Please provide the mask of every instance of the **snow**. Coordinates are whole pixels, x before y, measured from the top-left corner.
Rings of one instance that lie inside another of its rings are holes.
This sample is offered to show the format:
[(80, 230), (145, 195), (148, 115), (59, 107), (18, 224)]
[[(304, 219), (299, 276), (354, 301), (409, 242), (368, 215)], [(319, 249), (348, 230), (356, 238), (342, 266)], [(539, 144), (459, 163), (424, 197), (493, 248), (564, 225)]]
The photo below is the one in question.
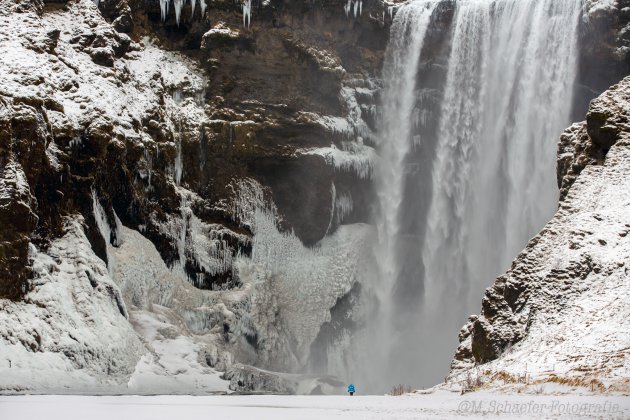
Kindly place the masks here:
[(609, 11), (612, 9), (616, 8), (618, 4), (618, 0), (587, 0), (584, 5), (584, 9), (588, 12), (584, 15), (587, 19), (589, 15), (594, 15), (598, 13)]
[[(83, 0), (69, 5), (67, 10), (52, 10), (37, 18), (28, 13), (16, 13), (0, 16), (0, 53), (4, 58), (0, 66), (0, 76), (3, 91), (26, 97), (52, 97), (63, 105), (65, 114), (49, 111), (48, 115), (55, 122), (79, 129), (88, 125), (98, 116), (115, 122), (113, 135), (137, 140), (145, 144), (150, 151), (147, 156), (147, 164), (152, 158), (151, 154), (159, 151), (153, 139), (143, 131), (138, 132), (134, 127), (148, 115), (153, 114), (162, 97), (165, 103), (166, 124), (171, 128), (182, 126), (180, 122), (185, 120), (187, 129), (198, 131), (204, 114), (203, 105), (198, 99), (204, 95), (206, 81), (201, 70), (189, 59), (179, 53), (160, 50), (149, 38), (144, 39), (122, 58), (116, 59), (112, 68), (101, 66), (94, 63), (87, 52), (78, 50), (71, 40), (78, 35), (91, 34), (96, 31), (113, 32), (91, 1)], [(41, 54), (27, 47), (24, 38), (45, 36), (51, 29), (60, 29), (60, 38), (54, 54)], [(173, 164), (175, 181), (181, 181), (182, 169), (177, 159)], [(23, 82), (25, 75), (45, 81), (36, 85)], [(46, 153), (54, 164), (56, 147), (54, 143)], [(81, 147), (81, 139), (71, 142), (71, 147)], [(72, 86), (61, 90), (60, 86)]]
[(427, 395), (381, 396), (281, 396), (272, 395), (188, 396), (67, 396), (61, 395), (48, 396), (40, 395), (0, 397), (0, 409), (5, 420), (58, 419), (70, 420), (81, 419), (108, 420), (112, 418), (128, 418), (136, 420), (154, 420), (180, 418), (214, 418), (240, 420), (326, 419), (344, 418), (348, 420), (460, 418), (520, 418), (563, 418), (569, 416), (577, 418), (627, 418), (630, 414), (630, 399), (626, 397), (592, 396), (552, 396), (478, 393), (461, 395), (452, 393), (438, 392)]
[(151, 394), (159, 392), (194, 393), (227, 392), (229, 383), (221, 378), (219, 369), (231, 364), (231, 355), (221, 348), (223, 323), (234, 314), (225, 306), (238, 301), (242, 291), (222, 293), (198, 290), (172, 274), (151, 242), (138, 233), (122, 226), (118, 227), (119, 247), (108, 245), (109, 269), (93, 252), (81, 226), (82, 219), (68, 219), (65, 236), (53, 242), (45, 255), (32, 246), (33, 267), (35, 272), (34, 290), (28, 293), (23, 304), (0, 299), (0, 390), (17, 392), (106, 392)]
[(228, 383), (220, 378), (221, 373), (207, 366), (200, 360), (200, 356), (204, 354), (206, 343), (193, 337), (179, 334), (179, 330), (169, 323), (170, 318), (168, 309), (155, 305), (152, 312), (144, 311), (134, 312), (132, 320), (134, 327), (145, 339), (150, 341), (152, 352), (145, 354), (139, 362), (127, 385), (129, 393), (152, 394), (161, 393), (167, 390), (175, 394), (223, 392), (228, 392)]
[(15, 199), (15, 196), (22, 197), (31, 197), (29, 185), (23, 170), (18, 163), (11, 160), (3, 166), (0, 178), (0, 204), (8, 203)]

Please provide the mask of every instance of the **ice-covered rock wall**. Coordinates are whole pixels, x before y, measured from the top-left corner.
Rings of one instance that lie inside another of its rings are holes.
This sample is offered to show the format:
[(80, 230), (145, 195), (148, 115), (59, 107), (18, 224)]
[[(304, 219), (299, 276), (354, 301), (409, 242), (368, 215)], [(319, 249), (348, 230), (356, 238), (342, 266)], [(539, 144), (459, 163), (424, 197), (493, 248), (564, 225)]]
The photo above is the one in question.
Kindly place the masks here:
[[(0, 50), (6, 58), (0, 66), (0, 135), (1, 301), (0, 360), (25, 372), (52, 366), (49, 377), (8, 373), (2, 389), (54, 391), (56, 377), (69, 372), (60, 384), (70, 390), (100, 389), (116, 392), (224, 392), (230, 383), (218, 377), (237, 361), (294, 371), (307, 369), (311, 347), (336, 302), (353, 288), (362, 247), (371, 231), (364, 223), (374, 156), (372, 119), (378, 86), (371, 77), (379, 67), (379, 47), (385, 46), (370, 29), (364, 49), (349, 49), (369, 28), (387, 34), (365, 17), (346, 18), (341, 1), (331, 10), (288, 3), (260, 16), (263, 29), (256, 32), (242, 29), (241, 3), (228, 2), (212, 5), (216, 22), (198, 18), (199, 2), (55, 1), (23, 0), (0, 4)], [(321, 392), (335, 381), (312, 376), (304, 383), (295, 378), (277, 380), (296, 392)], [(72, 235), (80, 251), (57, 252), (58, 242)], [(246, 211), (240, 211), (245, 184), (256, 191)], [(11, 329), (17, 317), (28, 317), (31, 327)], [(191, 56), (166, 51), (164, 47), (197, 49)], [(261, 384), (236, 385), (243, 390), (261, 389)], [(337, 39), (320, 37), (328, 31), (341, 35)], [(103, 322), (94, 321), (91, 314), (103, 312)], [(159, 5), (170, 10), (163, 22)], [(99, 333), (117, 344), (98, 341)], [(173, 6), (182, 8), (174, 20)], [(59, 299), (48, 299), (58, 289)]]

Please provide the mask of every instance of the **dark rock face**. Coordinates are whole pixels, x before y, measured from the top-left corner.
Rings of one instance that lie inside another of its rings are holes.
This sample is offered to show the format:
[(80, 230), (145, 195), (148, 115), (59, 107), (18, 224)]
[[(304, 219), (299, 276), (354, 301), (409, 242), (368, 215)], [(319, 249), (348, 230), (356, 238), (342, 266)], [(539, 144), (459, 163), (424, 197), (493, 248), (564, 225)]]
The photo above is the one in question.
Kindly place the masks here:
[[(589, 276), (605, 275), (606, 269), (612, 273), (600, 259), (596, 248), (609, 245), (606, 240), (588, 241), (591, 235), (597, 235), (597, 231), (585, 222), (571, 226), (571, 221), (585, 213), (604, 211), (596, 206), (605, 206), (605, 201), (599, 202), (599, 197), (580, 196), (573, 193), (575, 183), (581, 181), (580, 188), (585, 189), (584, 185), (597, 185), (597, 174), (602, 171), (596, 167), (610, 166), (611, 177), (627, 177), (624, 167), (625, 161), (617, 153), (614, 162), (607, 162), (610, 149), (616, 147), (626, 151), (630, 127), (627, 122), (630, 115), (630, 78), (626, 78), (592, 102), (585, 122), (575, 124), (564, 132), (560, 139), (558, 155), (558, 184), (561, 188), (560, 211), (537, 237), (533, 238), (522, 253), (516, 258), (508, 272), (497, 279), (494, 285), (486, 290), (480, 316), (472, 315), (459, 334), (460, 345), (455, 355), (452, 366), (453, 372), (492, 361), (500, 357), (508, 347), (523, 340), (528, 336), (532, 323), (541, 313), (548, 319), (556, 319), (573, 297), (578, 296), (587, 288), (584, 284)], [(587, 219), (615, 226), (617, 216), (623, 218), (623, 214), (613, 213), (604, 217), (596, 213)], [(568, 262), (565, 267), (560, 266), (546, 267), (546, 261), (555, 259)], [(588, 169), (588, 179), (583, 180), (581, 173)], [(626, 238), (625, 229), (618, 237)]]
[(581, 119), (588, 109), (590, 100), (630, 73), (630, 0), (619, 0), (608, 5), (599, 0), (589, 0), (585, 3), (584, 12), (580, 26), (579, 57), (579, 71), (573, 117), (577, 120)]
[[(209, 76), (206, 98), (213, 108), (210, 117), (214, 122), (206, 126), (198, 145), (196, 139), (187, 139), (183, 156), (186, 168), (182, 181), (205, 197), (225, 198), (224, 186), (235, 177), (253, 177), (271, 189), (272, 197), (282, 216), (280, 226), (293, 231), (307, 245), (313, 245), (327, 233), (330, 226), (332, 202), (331, 185), (333, 181), (345, 183), (321, 157), (295, 155), (300, 148), (323, 147), (342, 141), (343, 137), (330, 132), (302, 114), (308, 112), (332, 115), (347, 115), (348, 111), (340, 101), (340, 88), (345, 79), (373, 77), (380, 69), (387, 38), (387, 29), (382, 23), (369, 17), (378, 2), (367, 6), (362, 17), (357, 19), (345, 17), (341, 1), (323, 3), (276, 1), (263, 8), (260, 4), (255, 10), (251, 28), (243, 28), (239, 5), (232, 2), (212, 2), (203, 20), (186, 5), (178, 27), (171, 12), (162, 23), (158, 2), (144, 2), (142, 6), (132, 3), (135, 19), (146, 30), (157, 33), (166, 44), (179, 49), (186, 49), (190, 55), (204, 64)], [(202, 157), (204, 164), (198, 169), (198, 154), (195, 148), (204, 150)], [(366, 182), (358, 197), (364, 197), (371, 192)], [(204, 143), (214, 144), (211, 150)]]

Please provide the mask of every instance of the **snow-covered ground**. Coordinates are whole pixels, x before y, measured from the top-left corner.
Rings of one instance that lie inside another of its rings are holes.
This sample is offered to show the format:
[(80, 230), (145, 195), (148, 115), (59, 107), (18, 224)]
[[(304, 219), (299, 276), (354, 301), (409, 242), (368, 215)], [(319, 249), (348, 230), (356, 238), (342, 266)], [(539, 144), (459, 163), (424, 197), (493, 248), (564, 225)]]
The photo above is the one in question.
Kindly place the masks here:
[(71, 420), (88, 418), (94, 420), (115, 418), (141, 420), (171, 419), (175, 418), (190, 419), (198, 418), (263, 420), (340, 418), (365, 420), (374, 419), (477, 418), (491, 418), (499, 415), (503, 418), (627, 418), (630, 414), (630, 397), (590, 396), (568, 396), (476, 393), (463, 395), (442, 391), (425, 395), (385, 396), (280, 396), (276, 395), (184, 396), (36, 396), (0, 396), (0, 415), (4, 420), (57, 419)]

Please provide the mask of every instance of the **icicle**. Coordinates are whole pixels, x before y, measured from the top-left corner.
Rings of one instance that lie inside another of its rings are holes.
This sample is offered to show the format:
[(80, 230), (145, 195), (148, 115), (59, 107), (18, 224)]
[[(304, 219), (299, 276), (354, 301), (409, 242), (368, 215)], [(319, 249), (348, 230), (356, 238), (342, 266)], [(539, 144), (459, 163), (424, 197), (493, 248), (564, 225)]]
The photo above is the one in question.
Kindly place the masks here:
[(326, 232), (324, 236), (328, 236), (328, 235), (333, 224), (335, 213), (335, 206), (337, 194), (336, 192), (336, 188), (334, 182), (331, 182), (331, 196), (332, 194), (331, 206), (330, 217)]
[(362, 5), (363, 1), (361, 0), (359, 0), (359, 15), (362, 15)]
[(173, 97), (173, 101), (178, 105), (180, 105), (182, 101), (183, 103), (184, 97), (183, 93), (181, 89), (174, 89), (172, 97)]
[(347, 216), (351, 214), (353, 210), (353, 201), (352, 196), (345, 192), (336, 193), (334, 202), (334, 206), (337, 222), (337, 223), (341, 224)]
[(355, 19), (358, 15), (359, 5), (359, 1), (355, 1), (354, 4), (354, 8), (353, 12)]
[(145, 190), (146, 191), (151, 191), (152, 189), (151, 180), (152, 182), (152, 158), (148, 150), (148, 149), (145, 148), (144, 152), (144, 156), (147, 166), (147, 171), (148, 185)]
[(182, 154), (181, 145), (181, 141), (176, 142), (176, 156), (174, 164), (174, 179), (175, 183), (179, 186), (180, 184), (183, 172)]
[(251, 0), (245, 0), (242, 7), (243, 13), (243, 23), (244, 27), (249, 27), (251, 23)]
[(161, 15), (162, 21), (165, 21), (167, 13), (168, 13), (168, 4), (169, 0), (160, 0), (160, 5)]
[(174, 7), (175, 9), (176, 20), (178, 27), (180, 21), (181, 11), (183, 7), (184, 0), (173, 0)]
[(195, 15), (194, 14), (195, 9), (196, 5), (196, 0), (191, 0), (191, 16)]
[(352, 0), (348, 0), (346, 6), (345, 4), (344, 8), (347, 18), (349, 15), (349, 13), (351, 9), (352, 5)]
[(93, 215), (95, 219), (98, 229), (106, 243), (106, 245), (110, 243), (111, 234), (111, 230), (105, 211), (101, 205), (97, 197), (96, 193), (94, 189), (92, 189), (91, 194), (92, 198), (93, 210)]
[(206, 7), (207, 9), (207, 5), (205, 1), (206, 0), (202, 0), (200, 1), (201, 15), (202, 19), (205, 13)]

